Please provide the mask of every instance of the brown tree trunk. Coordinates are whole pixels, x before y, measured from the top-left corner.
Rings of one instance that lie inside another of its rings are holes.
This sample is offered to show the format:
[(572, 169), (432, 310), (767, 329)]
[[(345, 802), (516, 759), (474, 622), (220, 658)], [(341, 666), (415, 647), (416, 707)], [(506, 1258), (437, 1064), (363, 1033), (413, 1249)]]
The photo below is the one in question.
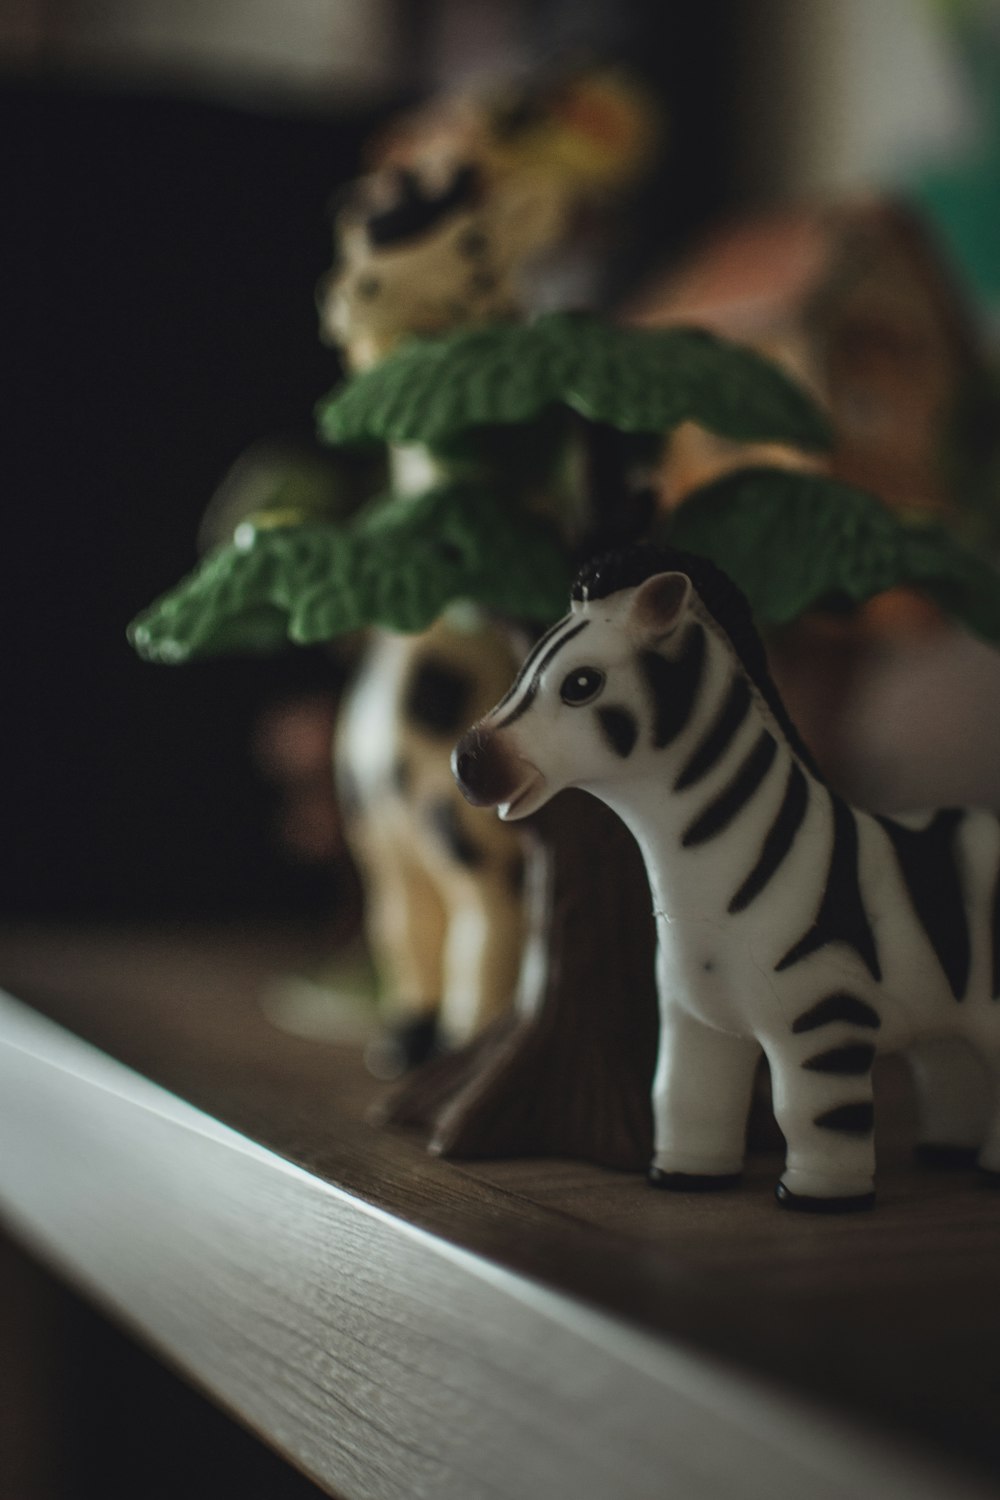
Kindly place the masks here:
[(562, 792), (535, 820), (544, 872), (543, 910), (534, 914), (546, 936), (544, 972), (517, 1015), (501, 1021), (458, 1053), (434, 1060), (397, 1087), (380, 1115), (387, 1122), (422, 1126), (432, 1149), (450, 1157), (563, 1156), (623, 1169), (642, 1170), (652, 1152), (651, 1086), (657, 1043), (654, 921), (644, 866), (632, 836), (614, 814), (584, 792)]

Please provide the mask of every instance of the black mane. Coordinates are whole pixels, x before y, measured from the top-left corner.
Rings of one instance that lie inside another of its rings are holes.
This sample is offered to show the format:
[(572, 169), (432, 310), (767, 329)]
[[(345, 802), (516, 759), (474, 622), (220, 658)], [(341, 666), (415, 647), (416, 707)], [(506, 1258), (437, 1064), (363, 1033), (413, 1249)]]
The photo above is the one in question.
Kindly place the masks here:
[(817, 779), (824, 780), (811, 753), (794, 724), (772, 678), (763, 642), (755, 625), (748, 600), (732, 579), (708, 558), (667, 546), (640, 543), (596, 557), (582, 567), (571, 589), (574, 601), (601, 600), (622, 589), (635, 587), (661, 571), (677, 571), (687, 575), (703, 604), (728, 638), (746, 673), (762, 695), (796, 755)]

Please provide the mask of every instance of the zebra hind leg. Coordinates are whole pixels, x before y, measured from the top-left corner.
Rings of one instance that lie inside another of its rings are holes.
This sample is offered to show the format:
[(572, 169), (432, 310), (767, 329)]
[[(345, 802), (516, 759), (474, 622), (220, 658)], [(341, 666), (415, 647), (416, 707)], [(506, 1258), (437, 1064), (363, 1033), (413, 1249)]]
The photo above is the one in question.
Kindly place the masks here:
[(775, 1192), (783, 1208), (818, 1213), (837, 1213), (868, 1209), (874, 1205), (874, 1110), (871, 1075), (874, 1050), (869, 1035), (844, 1035), (839, 1027), (836, 1038), (796, 1037), (794, 1045), (765, 1045), (771, 1072), (775, 1115), (787, 1145), (785, 1170)]
[(977, 1158), (978, 1164), (985, 1181), (1000, 1187), (1000, 1048), (987, 1051), (983, 1051), (981, 1055), (989, 1070), (991, 1087), (990, 1116), (985, 1139)]
[(974, 1166), (988, 1133), (990, 1110), (989, 1078), (981, 1060), (970, 1045), (957, 1036), (921, 1040), (906, 1049), (905, 1056), (913, 1080), (917, 1110), (917, 1141), (915, 1153), (920, 1164), (938, 1168), (958, 1168)]

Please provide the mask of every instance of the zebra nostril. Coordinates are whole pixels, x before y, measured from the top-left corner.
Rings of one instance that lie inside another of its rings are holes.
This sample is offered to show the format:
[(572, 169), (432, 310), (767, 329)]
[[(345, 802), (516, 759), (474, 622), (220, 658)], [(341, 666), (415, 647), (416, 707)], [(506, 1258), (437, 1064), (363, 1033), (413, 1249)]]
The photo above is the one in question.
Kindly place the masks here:
[(454, 748), (451, 759), (451, 769), (462, 790), (471, 789), (470, 784), (475, 781), (479, 760), (480, 738), (474, 729), (462, 736)]
[(460, 754), (456, 753), (453, 764), (454, 773), (460, 782), (464, 782), (474, 766), (474, 755), (467, 751)]
[(491, 801), (490, 789), (486, 784), (490, 781), (489, 771), (491, 740), (485, 737), (474, 727), (460, 739), (453, 751), (451, 761), (452, 772), (463, 795), (475, 805), (488, 805)]
[(502, 736), (481, 725), (472, 728), (460, 739), (453, 751), (451, 765), (459, 788), (466, 800), (477, 807), (495, 806), (510, 797), (522, 778), (523, 765), (505, 744)]

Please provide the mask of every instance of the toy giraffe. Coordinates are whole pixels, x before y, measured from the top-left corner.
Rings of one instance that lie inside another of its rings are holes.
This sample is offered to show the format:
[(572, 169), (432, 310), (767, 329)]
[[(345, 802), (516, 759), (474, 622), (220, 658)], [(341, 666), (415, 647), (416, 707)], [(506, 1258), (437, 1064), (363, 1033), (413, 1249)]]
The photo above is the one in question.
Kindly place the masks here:
[[(365, 883), (365, 922), (386, 997), (390, 1034), (372, 1053), (373, 1066), (388, 1073), (419, 1062), (437, 1047), (458, 1047), (512, 1005), (525, 941), (523, 834), (474, 813), (457, 793), (448, 766), (449, 745), (490, 703), (516, 663), (507, 633), (468, 606), (415, 637), (374, 631), (344, 703), (335, 738), (335, 763), (348, 840)], [(337, 261), (318, 292), (322, 331), (356, 373), (372, 367), (409, 335), (437, 333), (523, 315), (532, 260), (565, 240), (580, 204), (629, 180), (642, 154), (646, 121), (634, 91), (610, 74), (583, 75), (531, 100), (469, 96), (396, 129), (375, 172), (351, 186), (340, 202), (335, 227)], [(447, 471), (422, 445), (406, 445), (389, 453), (394, 492), (415, 495)]]

